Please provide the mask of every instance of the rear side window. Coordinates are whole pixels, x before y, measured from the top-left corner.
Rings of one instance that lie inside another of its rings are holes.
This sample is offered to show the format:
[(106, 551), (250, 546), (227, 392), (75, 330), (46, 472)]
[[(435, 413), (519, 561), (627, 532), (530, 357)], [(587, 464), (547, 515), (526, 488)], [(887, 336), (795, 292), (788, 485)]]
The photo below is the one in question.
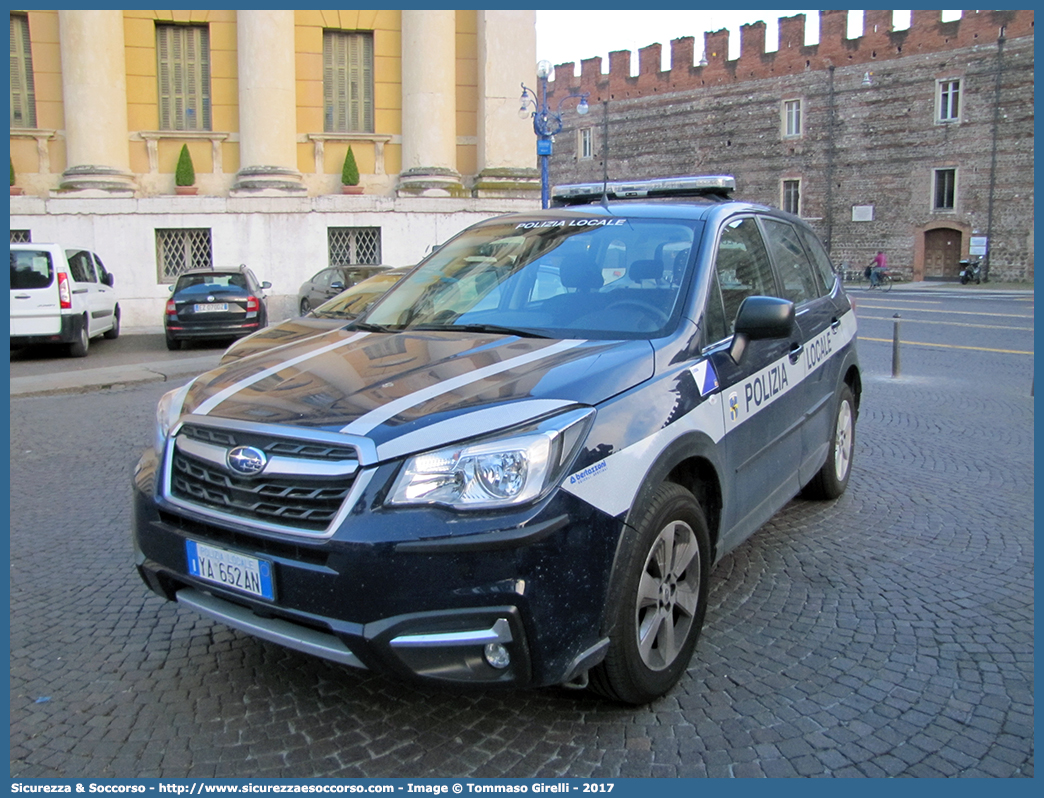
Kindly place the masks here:
[(46, 288), (51, 285), (54, 279), (54, 271), (50, 253), (43, 251), (35, 251), (21, 250), (10, 252), (10, 263), (11, 267), (10, 284), (12, 290), (22, 290)]
[(783, 290), (783, 298), (799, 304), (815, 299), (821, 294), (819, 283), (793, 225), (773, 219), (763, 218), (767, 241), (779, 272)]
[(823, 245), (813, 233), (798, 227), (798, 232), (811, 258), (813, 265), (818, 273), (827, 293), (831, 291), (835, 283), (835, 270)]
[(66, 255), (69, 265), (71, 275), (76, 282), (97, 282), (94, 266), (93, 262), (89, 253), (85, 251), (67, 250)]

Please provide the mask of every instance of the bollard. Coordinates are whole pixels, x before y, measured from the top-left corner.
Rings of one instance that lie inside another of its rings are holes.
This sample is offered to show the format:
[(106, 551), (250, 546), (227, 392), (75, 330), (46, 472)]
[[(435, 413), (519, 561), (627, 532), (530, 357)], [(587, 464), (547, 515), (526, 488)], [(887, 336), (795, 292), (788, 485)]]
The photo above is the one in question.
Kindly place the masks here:
[(892, 361), (892, 378), (900, 376), (900, 338), (899, 334), (900, 320), (900, 314), (896, 313), (893, 317), (894, 321)]

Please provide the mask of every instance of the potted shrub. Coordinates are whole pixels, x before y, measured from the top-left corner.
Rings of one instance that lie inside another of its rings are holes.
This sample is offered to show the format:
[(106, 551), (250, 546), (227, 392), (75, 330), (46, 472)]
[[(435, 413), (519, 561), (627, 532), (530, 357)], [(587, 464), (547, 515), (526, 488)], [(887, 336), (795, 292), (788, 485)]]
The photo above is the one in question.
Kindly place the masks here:
[(342, 186), (342, 193), (347, 194), (363, 194), (363, 188), (359, 185), (359, 172), (351, 145), (350, 144), (343, 165), (341, 178)]
[(10, 196), (23, 195), (23, 189), (15, 185), (16, 175), (12, 157), (10, 164)]
[(177, 194), (182, 195), (193, 195), (197, 193), (197, 188), (194, 184), (195, 178), (194, 169), (189, 151), (185, 143), (181, 150), (178, 161), (175, 174), (175, 189)]

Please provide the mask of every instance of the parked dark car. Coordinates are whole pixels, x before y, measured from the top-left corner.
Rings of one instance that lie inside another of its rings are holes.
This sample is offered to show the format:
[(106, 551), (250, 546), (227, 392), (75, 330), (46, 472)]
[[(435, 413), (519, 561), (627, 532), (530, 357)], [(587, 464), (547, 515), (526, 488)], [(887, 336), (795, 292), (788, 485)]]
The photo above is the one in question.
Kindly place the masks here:
[(273, 348), (296, 342), (344, 326), (364, 313), (413, 267), (408, 266), (392, 268), (366, 279), (305, 315), (278, 323), (236, 341), (225, 351), (220, 361), (221, 365)]
[(302, 316), (345, 290), (374, 275), (390, 268), (386, 265), (344, 265), (326, 268), (318, 272), (302, 285), (299, 291), (298, 305)]
[(242, 337), (265, 327), (267, 323), (267, 309), (264, 291), (272, 286), (269, 282), (260, 282), (249, 268), (242, 266), (237, 268), (193, 270), (181, 274), (171, 288), (172, 294), (166, 305), (164, 320), (167, 348), (176, 351), (184, 340), (210, 340)]

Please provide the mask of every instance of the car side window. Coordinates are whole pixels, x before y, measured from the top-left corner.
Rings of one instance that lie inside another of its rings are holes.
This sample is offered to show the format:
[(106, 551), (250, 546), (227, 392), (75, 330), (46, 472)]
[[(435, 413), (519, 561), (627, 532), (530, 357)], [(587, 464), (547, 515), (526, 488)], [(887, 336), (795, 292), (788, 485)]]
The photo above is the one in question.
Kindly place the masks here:
[(96, 254), (93, 255), (97, 270), (98, 281), (105, 284), (108, 273), (101, 260)]
[(95, 270), (89, 253), (81, 250), (67, 250), (66, 255), (69, 265), (71, 275), (74, 281), (79, 282), (97, 282)]
[(812, 263), (820, 278), (826, 293), (830, 293), (834, 286), (836, 278), (836, 272), (824, 247), (814, 234), (802, 228), (798, 228), (799, 235), (811, 257)]
[(783, 288), (782, 296), (797, 305), (817, 298), (821, 293), (820, 286), (794, 226), (788, 223), (773, 219), (762, 217), (767, 240), (777, 267)]
[(703, 345), (708, 346), (724, 339), (728, 336), (728, 324), (725, 317), (721, 293), (716, 270), (711, 276), (707, 305), (703, 321)]
[(715, 260), (715, 269), (720, 290), (726, 327), (726, 335), (732, 335), (737, 312), (742, 301), (749, 296), (775, 296), (777, 292), (768, 254), (756, 221), (752, 216), (728, 221), (721, 231)]

